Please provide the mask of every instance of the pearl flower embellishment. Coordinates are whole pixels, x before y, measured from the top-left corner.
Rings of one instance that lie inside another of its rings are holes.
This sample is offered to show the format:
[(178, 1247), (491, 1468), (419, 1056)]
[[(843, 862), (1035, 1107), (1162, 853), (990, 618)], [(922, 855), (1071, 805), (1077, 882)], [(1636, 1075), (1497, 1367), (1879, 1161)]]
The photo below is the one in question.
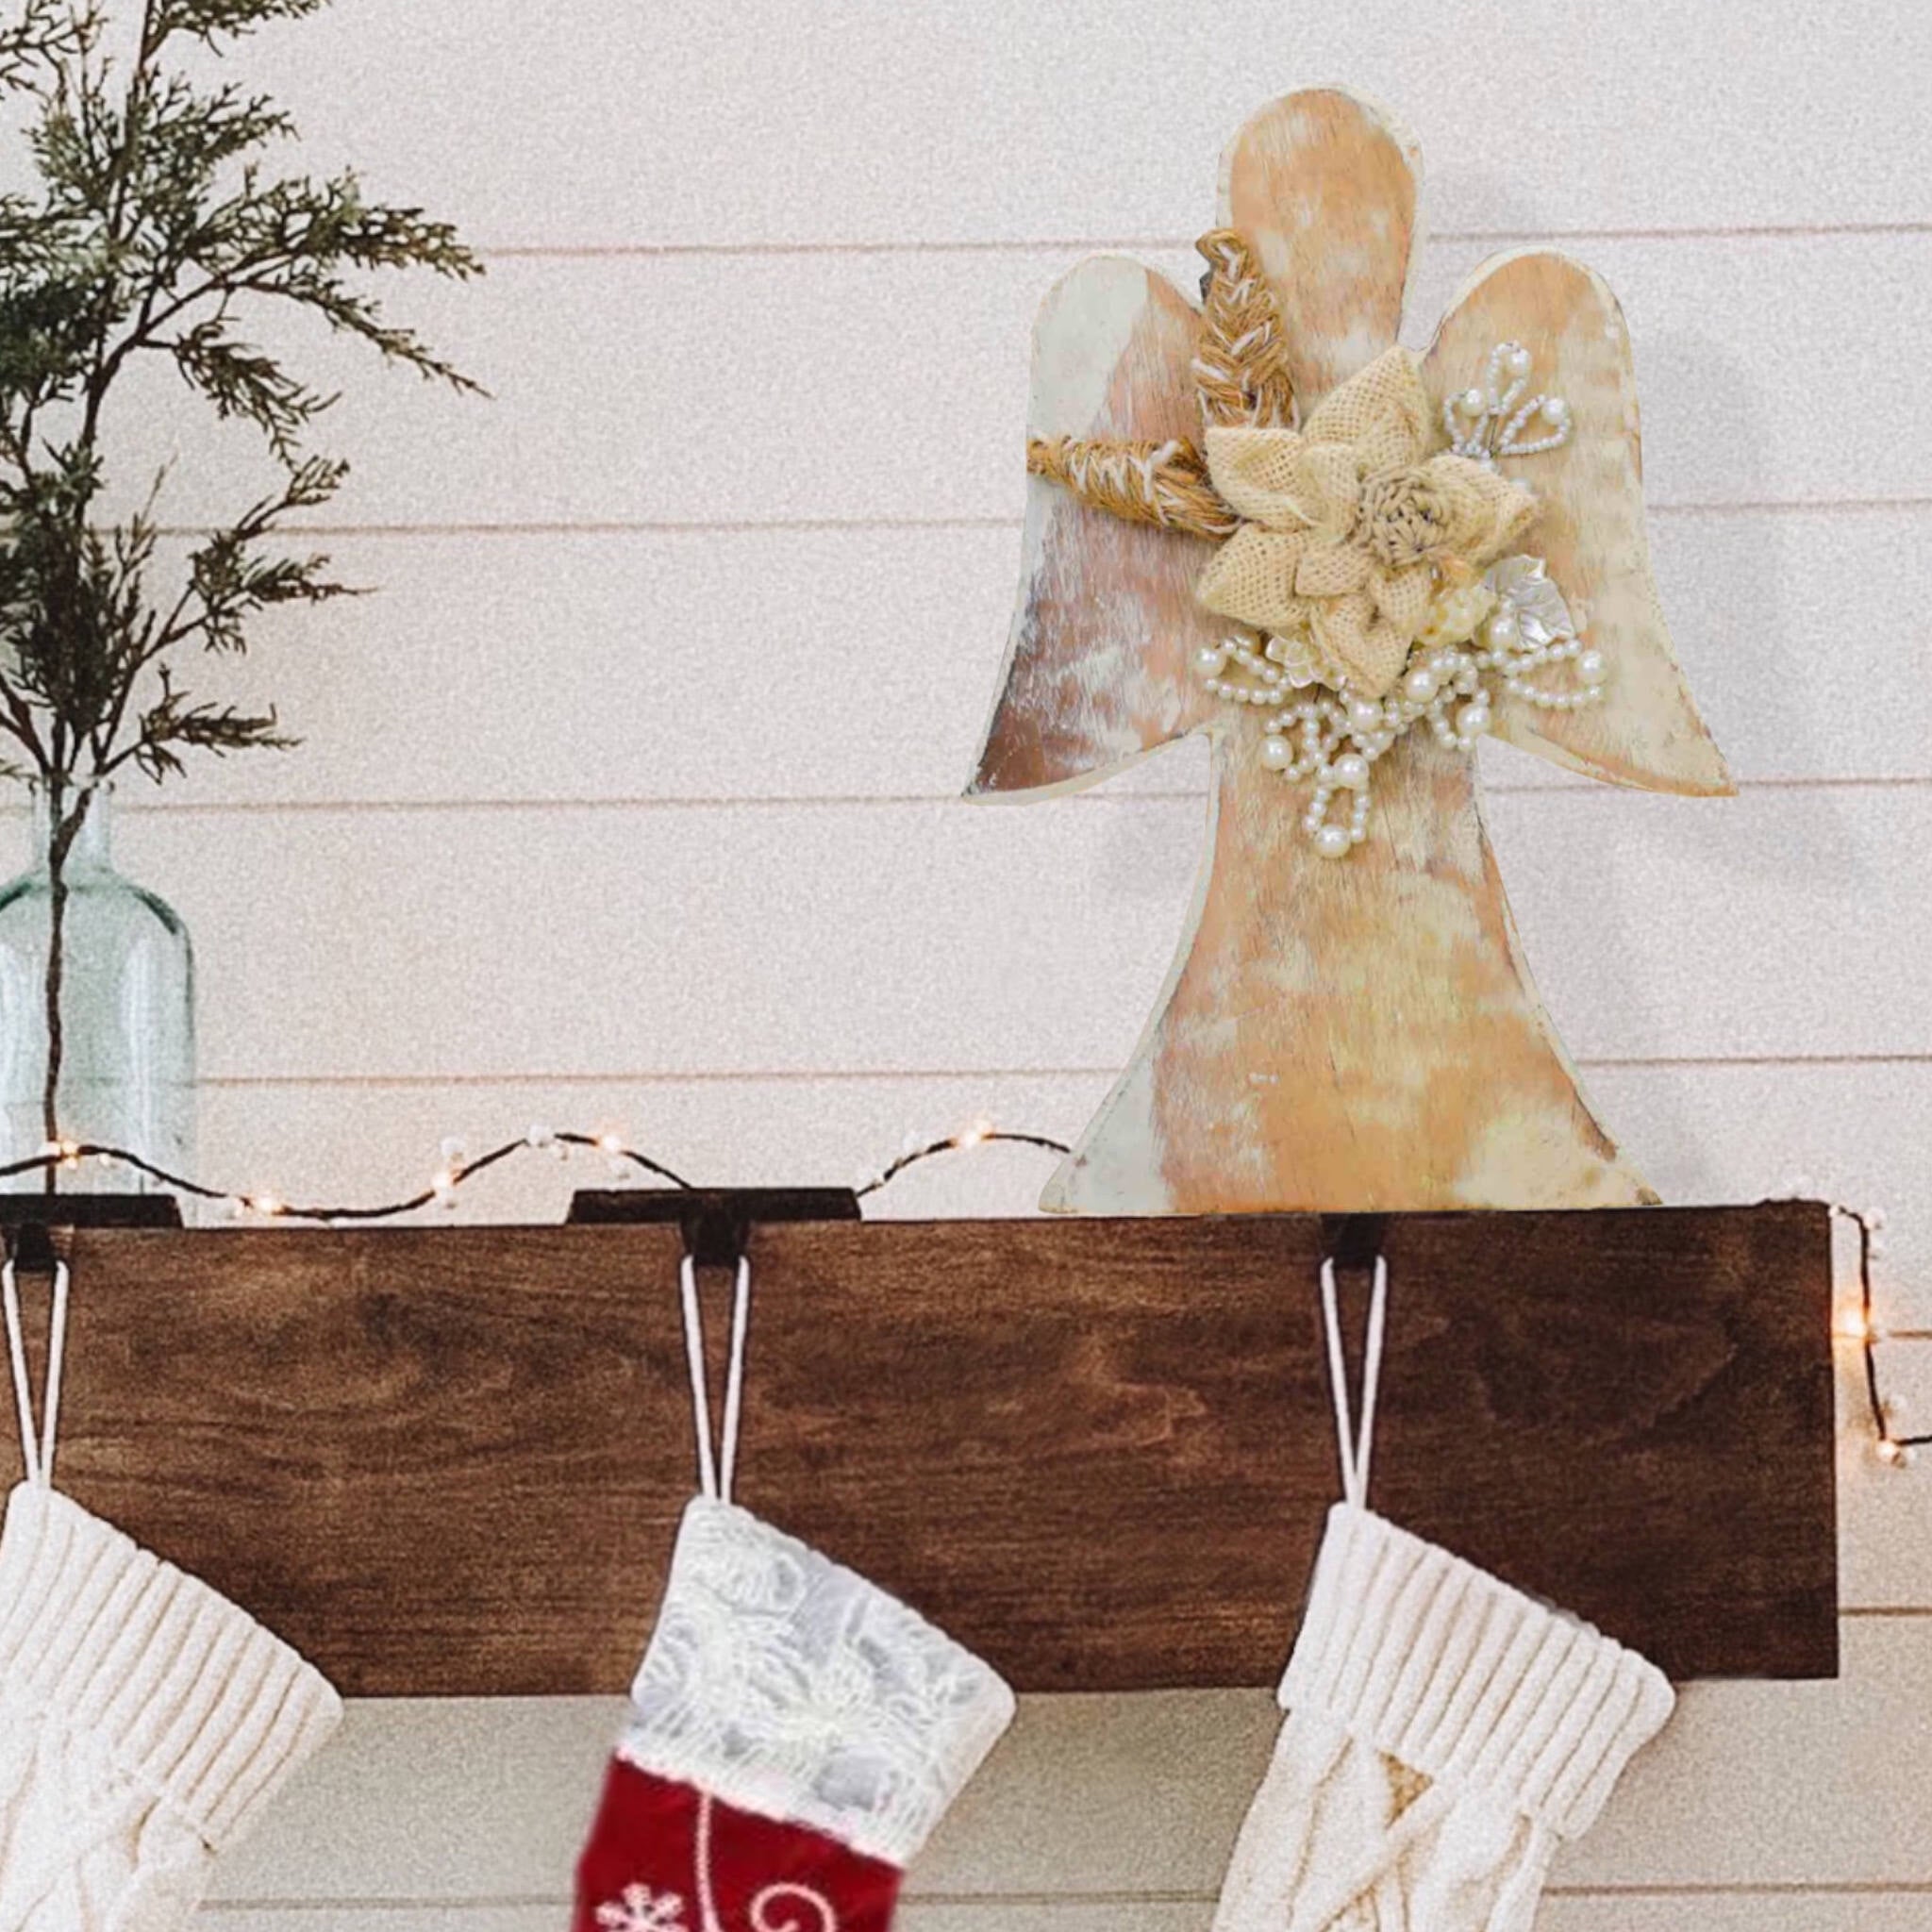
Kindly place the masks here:
[(1537, 497), (1500, 467), (1563, 446), (1574, 431), (1565, 399), (1531, 389), (1535, 358), (1517, 341), (1496, 344), (1478, 381), (1434, 405), (1411, 353), (1392, 346), (1328, 392), (1302, 424), (1282, 372), (1281, 323), (1266, 281), (1239, 233), (1220, 229), (1199, 243), (1208, 263), (1194, 374), (1204, 424), (1203, 444), (1041, 441), (1029, 445), (1028, 467), (1113, 514), (1215, 538), (1219, 545), (1194, 587), (1199, 603), (1238, 625), (1223, 641), (1197, 647), (1192, 667), (1215, 698), (1264, 711), (1262, 763), (1310, 791), (1303, 824), (1318, 854), (1341, 858), (1367, 837), (1374, 767), (1409, 730), (1424, 725), (1442, 745), (1469, 753), (1489, 730), (1496, 701), (1571, 710), (1601, 699), (1609, 670), (1537, 558), (1515, 548), (1538, 519)]
[(1304, 427), (1211, 426), (1205, 438), (1208, 473), (1218, 493), (1242, 521), (1200, 577), (1195, 593), (1206, 608), (1280, 638), (1307, 638), (1323, 683), (1378, 698), (1393, 686), (1427, 620), (1438, 584), (1466, 584), (1536, 519), (1536, 501), (1487, 463), (1455, 452), (1431, 453), (1433, 416), (1413, 357), (1396, 346), (1324, 397)]

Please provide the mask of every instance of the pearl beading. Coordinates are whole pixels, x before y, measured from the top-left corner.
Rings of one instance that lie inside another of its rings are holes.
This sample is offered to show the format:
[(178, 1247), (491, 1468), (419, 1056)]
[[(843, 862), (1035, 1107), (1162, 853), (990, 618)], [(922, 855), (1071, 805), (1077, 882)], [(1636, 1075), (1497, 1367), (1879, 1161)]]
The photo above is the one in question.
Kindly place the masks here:
[[(1326, 688), (1273, 661), (1281, 640), (1261, 643), (1256, 631), (1234, 633), (1221, 643), (1197, 647), (1193, 665), (1209, 693), (1236, 705), (1268, 709), (1261, 749), (1262, 764), (1289, 781), (1311, 786), (1302, 825), (1319, 855), (1339, 859), (1366, 840), (1374, 766), (1409, 730), (1424, 725), (1442, 747), (1471, 754), (1491, 726), (1491, 682), (1507, 696), (1548, 711), (1571, 711), (1601, 700), (1608, 675), (1607, 659), (1584, 641), (1541, 558), (1519, 556), (1500, 560), (1481, 579), (1488, 606), (1462, 640), (1415, 645), (1400, 681), (1384, 699)], [(1532, 675), (1555, 665), (1575, 679), (1565, 689), (1532, 681)], [(1232, 665), (1257, 681), (1250, 684), (1225, 675)], [(1438, 608), (1461, 592), (1438, 591)], [(1339, 797), (1348, 800), (1344, 810), (1331, 811)]]
[[(1443, 401), (1442, 423), (1453, 454), (1494, 467), (1499, 458), (1528, 457), (1558, 448), (1569, 441), (1574, 429), (1569, 407), (1563, 397), (1542, 391), (1525, 397), (1534, 362), (1528, 349), (1512, 341), (1497, 344), (1489, 357), (1484, 385), (1473, 386)], [(1527, 435), (1531, 425), (1540, 422), (1548, 427), (1540, 437)]]

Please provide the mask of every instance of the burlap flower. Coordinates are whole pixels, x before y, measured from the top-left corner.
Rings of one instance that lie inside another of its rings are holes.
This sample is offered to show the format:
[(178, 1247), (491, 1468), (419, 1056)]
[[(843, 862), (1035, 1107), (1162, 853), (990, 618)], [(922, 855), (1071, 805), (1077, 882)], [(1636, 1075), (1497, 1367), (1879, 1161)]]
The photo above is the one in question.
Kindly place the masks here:
[(1485, 464), (1446, 453), (1431, 455), (1433, 414), (1413, 357), (1395, 346), (1324, 397), (1302, 429), (1209, 426), (1205, 454), (1214, 488), (1243, 523), (1217, 552), (1196, 587), (1200, 602), (1221, 614), (1283, 637), (1307, 633), (1320, 656), (1353, 691), (1378, 697), (1394, 683), (1425, 623), (1437, 583), (1465, 581), (1513, 542), (1536, 517), (1535, 499)]

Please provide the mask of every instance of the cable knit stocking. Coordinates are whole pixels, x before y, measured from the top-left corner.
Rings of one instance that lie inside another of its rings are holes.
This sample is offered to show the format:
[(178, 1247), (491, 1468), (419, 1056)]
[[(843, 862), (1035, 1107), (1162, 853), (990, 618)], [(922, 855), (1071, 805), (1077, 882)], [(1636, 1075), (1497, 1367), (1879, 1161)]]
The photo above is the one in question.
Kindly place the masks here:
[(701, 1495), (686, 1508), (659, 1620), (633, 1690), (633, 1718), (608, 1771), (603, 1804), (579, 1865), (575, 1932), (886, 1932), (903, 1870), (1011, 1720), (1012, 1695), (993, 1671), (877, 1587), (729, 1502)]
[(0, 1541), (0, 1932), (178, 1932), (205, 1892), (214, 1855), (248, 1832), (288, 1775), (325, 1740), (341, 1717), (337, 1695), (314, 1670), (241, 1609), (50, 1488), (27, 1483), (13, 1491)]
[(0, 1932), (179, 1932), (202, 1898), (215, 1853), (246, 1834), (291, 1772), (322, 1744), (341, 1719), (341, 1700), (317, 1672), (237, 1607), (52, 1489), (70, 1280), (65, 1262), (56, 1262), (42, 1422), (37, 1432), (15, 1262), (0, 1261), (0, 1290), (25, 1481), (11, 1493), (0, 1540)]
[(1278, 1699), (1288, 1714), (1269, 1771), (1239, 1839), (1214, 1923), (1215, 1932), (1528, 1932), (1555, 1848), (1593, 1823), (1628, 1758), (1665, 1723), (1674, 1701), (1667, 1680), (1639, 1655), (1378, 1516), (1344, 1503), (1332, 1509), (1307, 1613)]
[(1529, 1932), (1556, 1847), (1592, 1824), (1628, 1759), (1668, 1719), (1674, 1698), (1661, 1673), (1636, 1653), (1369, 1510), (1367, 1498), (1387, 1318), (1388, 1266), (1376, 1258), (1364, 1354), (1359, 1431), (1354, 1424), (1333, 1261), (1321, 1269), (1322, 1304), (1344, 1500), (1331, 1508), (1301, 1629), (1278, 1694), (1287, 1716), (1269, 1770), (1238, 1839), (1212, 1932)]

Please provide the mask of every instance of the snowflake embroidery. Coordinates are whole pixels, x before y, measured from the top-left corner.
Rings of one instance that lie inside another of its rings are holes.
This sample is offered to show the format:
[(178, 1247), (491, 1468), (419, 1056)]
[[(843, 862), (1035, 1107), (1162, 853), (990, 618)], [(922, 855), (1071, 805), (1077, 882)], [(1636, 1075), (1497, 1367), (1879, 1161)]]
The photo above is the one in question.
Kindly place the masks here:
[(597, 1923), (600, 1932), (686, 1932), (683, 1897), (672, 1891), (655, 1895), (644, 1884), (633, 1883), (625, 1889), (621, 1900), (602, 1905), (597, 1910)]

